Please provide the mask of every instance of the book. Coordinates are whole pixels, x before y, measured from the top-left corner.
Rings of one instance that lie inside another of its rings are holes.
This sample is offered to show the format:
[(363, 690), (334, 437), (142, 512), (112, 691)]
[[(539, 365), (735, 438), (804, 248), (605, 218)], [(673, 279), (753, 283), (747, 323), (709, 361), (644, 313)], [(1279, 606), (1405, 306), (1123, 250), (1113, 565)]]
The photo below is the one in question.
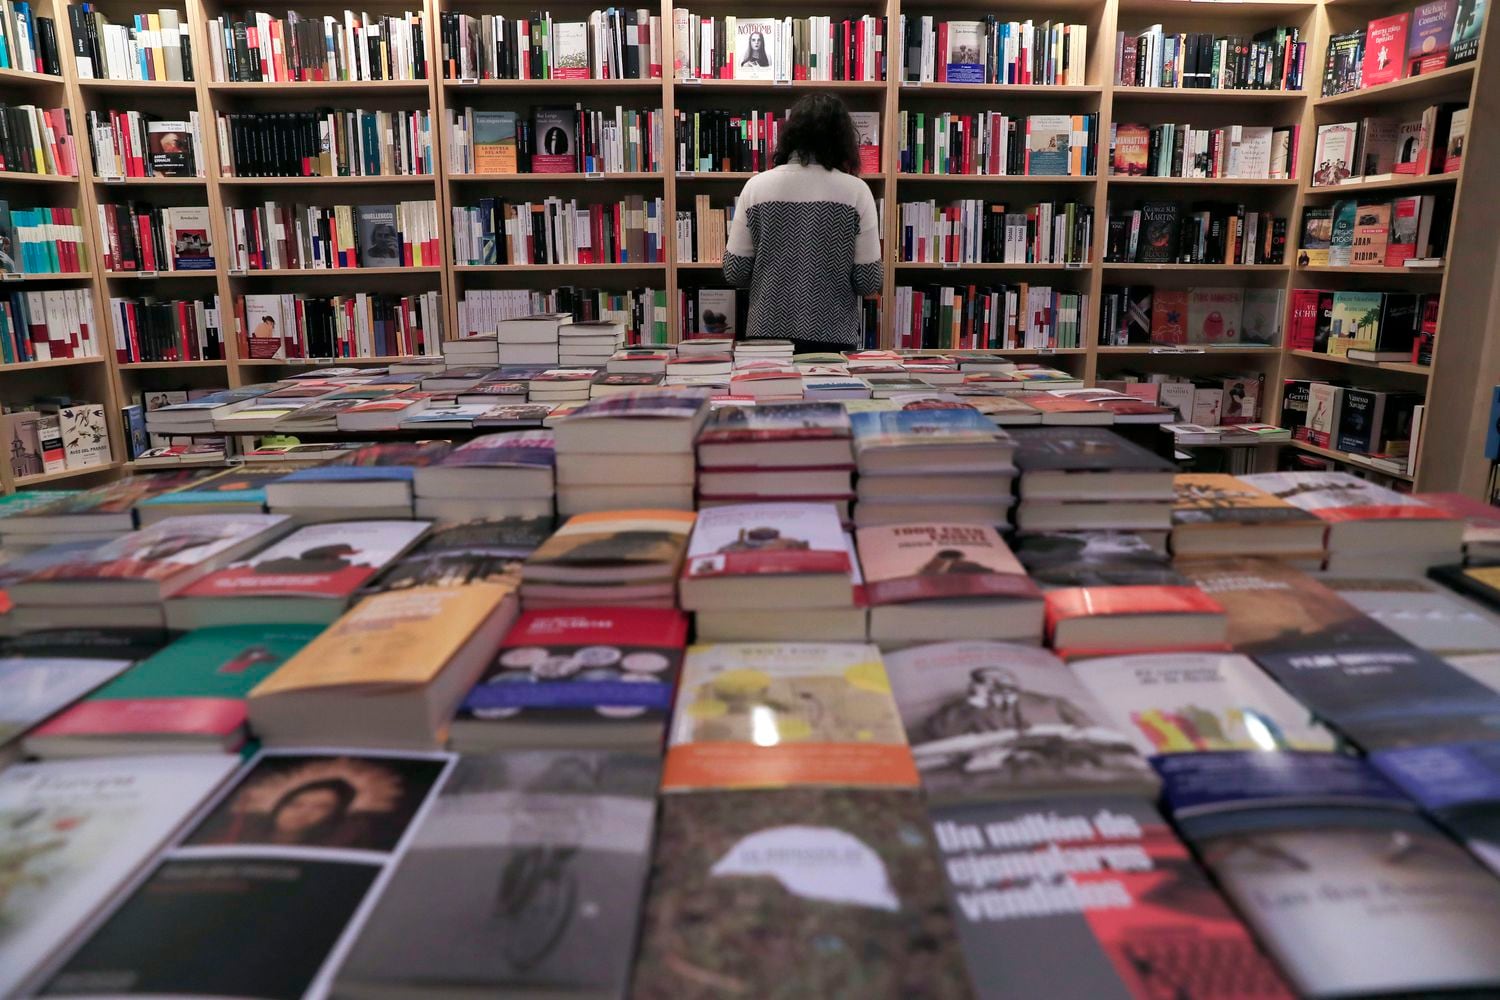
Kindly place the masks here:
[(0, 773), (0, 813), (8, 817), (2, 843), (11, 887), (0, 901), (0, 992), (20, 996), (22, 985), (46, 968), (72, 939), (77, 929), (106, 905), (112, 894), (139, 872), (185, 820), (238, 766), (233, 756), (198, 754), (174, 756), (136, 756), (111, 760), (59, 761), (16, 764)]
[(532, 173), (571, 173), (577, 171), (577, 117), (572, 107), (538, 107), (533, 110), (532, 121), (533, 148), (530, 157)]
[(1446, 67), (1458, 0), (1433, 0), (1416, 5), (1411, 14), (1406, 56), (1406, 75), (1415, 76), (1434, 72)]
[(860, 643), (722, 643), (688, 648), (671, 723), (662, 784), (664, 791), (765, 788), (811, 785), (911, 789), (918, 780), (879, 650)]
[(940, 79), (950, 83), (985, 83), (984, 53), (985, 49), (985, 28), (979, 21), (944, 21), (946, 32), (946, 45), (942, 57), (944, 74)]
[(240, 749), (247, 739), (247, 713), (245, 700), (251, 689), (319, 633), (318, 627), (294, 625), (258, 625), (197, 629), (142, 661), (28, 734), (24, 741), (29, 753), (46, 758), (151, 754), (195, 754), (207, 751), (232, 752)]
[(1442, 157), (1442, 173), (1455, 173), (1461, 169), (1464, 145), (1469, 125), (1469, 108), (1460, 108), (1452, 111), (1448, 124), (1448, 131)]
[(1391, 223), (1391, 203), (1387, 202), (1357, 203), (1355, 226), (1351, 256), (1351, 265), (1359, 267), (1380, 267), (1385, 266)]
[[(739, 335), (736, 295), (734, 289), (700, 288), (696, 296), (698, 323), (698, 332), (715, 337), (735, 338)], [(669, 375), (672, 367), (669, 363)]]
[[(373, 902), (371, 891), (383, 882), (409, 840), (414, 817), (421, 814), (452, 763), (448, 755), (353, 754), (336, 750), (259, 754), (209, 806), (207, 813), (168, 849), (101, 921), (87, 930), (80, 945), (41, 991), (66, 994), (94, 990), (99, 982), (130, 982), (142, 992), (158, 995), (302, 996), (332, 974), (339, 943)], [(212, 961), (182, 963), (182, 937), (162, 935), (161, 927), (181, 928)], [(257, 952), (284, 955), (281, 961), (267, 962)], [(197, 847), (216, 848), (205, 856)]]
[(528, 558), (523, 569), (522, 598), (528, 610), (553, 602), (561, 605), (631, 603), (639, 606), (676, 607), (676, 585), (696, 516), (690, 512), (644, 509), (573, 515)]
[(659, 750), (688, 633), (688, 618), (674, 610), (582, 606), (552, 611), (529, 611), (522, 614), (505, 637), (498, 652), (461, 703), (451, 729), (450, 746), (467, 754), (511, 748), (553, 746), (569, 749), (634, 749), (655, 754)]
[(166, 606), (168, 626), (183, 630), (217, 625), (262, 624), (330, 624), (342, 614), (356, 591), (421, 539), (430, 525), (424, 521), (349, 520), (309, 525), (298, 529), (249, 556), (236, 561), (200, 579), (176, 593)]
[(763, 503), (707, 507), (700, 512), (695, 523), (680, 583), (681, 607), (691, 611), (726, 611), (744, 608), (783, 610), (850, 607), (854, 604), (851, 564), (840, 517), (832, 503)]
[(1011, 461), (1014, 445), (1009, 435), (971, 408), (858, 412), (851, 416), (856, 462), (861, 474), (935, 472), (1006, 472), (1012, 469)]
[(250, 692), (249, 710), (252, 727), (266, 745), (334, 745), (431, 749), (441, 745), (443, 731), (461, 700), (477, 679), (518, 612), (513, 588), (504, 584), (476, 583), (460, 588), (414, 588), (375, 595), (360, 602)]
[(149, 169), (148, 176), (175, 177), (192, 177), (198, 175), (198, 168), (194, 160), (194, 139), (195, 123), (178, 120), (161, 120), (145, 122)]
[(1158, 289), (1152, 299), (1150, 327), (1150, 340), (1151, 344), (1171, 345), (1185, 344), (1189, 342), (1189, 291), (1180, 289)]
[[(1476, 590), (1467, 590), (1445, 574), (1458, 567), (1434, 567), (1428, 572), (1432, 579), (1347, 577), (1326, 577), (1322, 582), (1349, 603), (1414, 646), (1438, 654), (1453, 663), (1458, 657), (1480, 654), (1500, 647), (1500, 621), (1479, 605), (1494, 607)], [(1472, 567), (1474, 584), (1481, 583), (1489, 574), (1481, 567)]]
[(1179, 242), (1181, 205), (1175, 201), (1148, 201), (1141, 205), (1140, 241), (1136, 259), (1137, 263), (1177, 263)]
[(1322, 267), (1328, 265), (1332, 237), (1333, 209), (1329, 207), (1315, 206), (1306, 206), (1303, 210), (1302, 232), (1299, 250), (1299, 263), (1303, 266), (1315, 266)]
[(1370, 764), (1465, 846), (1471, 854), (1493, 873), (1500, 873), (1500, 846), (1497, 842), (1490, 815), (1497, 793), (1497, 775), (1496, 743), (1476, 742), (1405, 748), (1377, 752), (1369, 758)]
[(1456, 12), (1454, 16), (1452, 33), (1449, 42), (1448, 65), (1460, 65), (1474, 60), (1477, 55), (1481, 30), (1487, 11), (1487, 0), (1458, 0)]
[(1173, 508), (1172, 549), (1175, 556), (1257, 555), (1283, 555), (1316, 559), (1320, 563), (1323, 554), (1325, 524), (1313, 514), (1232, 475), (1207, 473), (1182, 473), (1173, 478), (1177, 498)]
[(473, 165), (475, 174), (513, 174), (518, 172), (517, 143), (518, 114), (513, 111), (491, 111), (475, 109), (470, 112), (472, 133)]
[(0, 748), (0, 752), (27, 731), (118, 675), (131, 665), (132, 659), (115, 656), (90, 658), (12, 653), (0, 657)]
[[(1159, 759), (1165, 800), (1177, 826), (1301, 996), (1328, 997), (1376, 993), (1432, 996), (1465, 988), (1492, 990), (1500, 978), (1500, 960), (1480, 943), (1500, 932), (1500, 886), (1468, 853), (1420, 815), (1412, 804), (1362, 760), (1331, 754), (1234, 752), (1213, 754), (1176, 754)], [(1422, 906), (1390, 905), (1392, 899), (1425, 900)]]
[[(630, 996), (652, 1000), (704, 993), (704, 976), (715, 982), (734, 982), (751, 995), (840, 996), (920, 996), (952, 1000), (969, 995), (963, 962), (942, 895), (940, 874), (920, 796), (911, 791), (789, 788), (754, 793), (718, 791), (663, 797), (656, 854), (674, 861), (657, 869), (648, 892)], [(726, 916), (755, 913), (755, 920), (726, 920)]]
[(1178, 652), (1087, 658), (1070, 661), (1070, 669), (1105, 712), (1111, 723), (1129, 736), (1137, 752), (1147, 756), (1210, 751), (1333, 750), (1334, 738), (1249, 658), (1239, 654), (1214, 652)]
[(1243, 293), (1243, 308), (1240, 325), (1239, 342), (1247, 346), (1280, 346), (1284, 308), (1284, 290), (1277, 288), (1244, 288)]
[(1415, 648), (1310, 577), (1272, 559), (1184, 560), (1178, 567), (1226, 610), (1230, 646), (1252, 658), (1318, 719), (1361, 748), (1369, 750), (1419, 743), (1491, 738), (1500, 724), (1500, 695), (1426, 651)]
[(552, 534), (552, 519), (541, 517), (510, 517), (497, 519), (481, 519), (433, 526), (417, 545), (378, 574), (361, 589), (360, 596), (416, 587), (461, 587), (473, 582), (499, 582), (519, 587), (522, 561)]
[[(414, 994), (565, 994), (572, 997), (623, 997), (629, 979), (651, 855), (659, 761), (649, 754), (562, 749), (513, 751), (461, 758), (417, 830), (338, 973), (333, 992), (340, 997), (385, 996), (392, 987)], [(568, 887), (562, 899), (528, 879), (507, 879), (497, 873), (531, 871), (546, 858), (549, 884)], [(474, 877), (480, 871), (497, 874), (498, 881)]]
[(1366, 39), (1361, 68), (1361, 87), (1370, 87), (1393, 82), (1402, 78), (1405, 65), (1408, 32), (1412, 13), (1405, 12), (1371, 20), (1367, 26)]
[(931, 810), (932, 830), (975, 996), (988, 1000), (1019, 1000), (1047, 996), (1133, 999), (1169, 995), (1284, 1000), (1292, 995), (1277, 972), (1167, 823), (1145, 797), (1100, 792), (1092, 794), (940, 805)]
[(1193, 585), (1165, 585), (1093, 586), (1051, 589), (1046, 594), (1046, 633), (1048, 644), (1066, 657), (1133, 651), (1223, 648), (1227, 626), (1222, 606)]
[(781, 37), (780, 25), (776, 20), (740, 17), (735, 20), (735, 36), (733, 40), (735, 59), (733, 78), (751, 80), (772, 80), (775, 76), (775, 67), (778, 55), (776, 49), (777, 40)]
[(362, 205), (355, 206), (356, 238), (358, 242), (359, 266), (363, 268), (398, 268), (403, 266), (401, 247), (402, 237), (398, 227), (395, 205)]
[(1033, 580), (1044, 588), (1106, 586), (1186, 586), (1187, 580), (1173, 569), (1165, 552), (1164, 539), (1153, 545), (1148, 533), (1117, 531), (1048, 531), (1024, 533), (1015, 538), (1015, 554)]
[(32, 545), (79, 535), (109, 536), (128, 532), (136, 525), (134, 506), (149, 497), (185, 486), (208, 475), (205, 471), (187, 469), (128, 476), (86, 491), (59, 498), (51, 503), (20, 512), (5, 519), (3, 532), (9, 545), (25, 538), (24, 544)]
[(1109, 497), (1119, 500), (1172, 500), (1175, 465), (1145, 448), (1104, 428), (1018, 428), (1014, 433), (1017, 444), (1016, 461), (1021, 471), (1021, 495), (1023, 503), (1033, 499), (1071, 500)]
[(1334, 202), (1330, 227), (1328, 266), (1339, 267), (1349, 266), (1352, 262), (1358, 214), (1358, 206), (1355, 201), (1346, 199)]
[(699, 469), (767, 469), (809, 467), (825, 468), (852, 467), (854, 462), (851, 442), (852, 430), (848, 413), (841, 403), (804, 401), (795, 403), (769, 403), (748, 407), (724, 407), (711, 411), (697, 438), (696, 451)]
[(267, 505), (273, 510), (295, 510), (301, 518), (316, 514), (350, 517), (352, 511), (390, 510), (392, 516), (409, 516), (413, 499), (412, 486), (417, 468), (433, 464), (446, 456), (452, 447), (447, 441), (434, 441), (372, 444), (339, 456), (324, 464), (294, 471), (266, 488)]
[(107, 465), (111, 459), (109, 434), (103, 406), (99, 404), (84, 405), (59, 408), (57, 412), (66, 468), (71, 470)]
[(42, 415), (36, 410), (25, 409), (0, 414), (0, 429), (3, 433), (7, 457), (13, 479), (39, 475), (44, 471), (38, 428)]
[(1358, 175), (1359, 164), (1356, 159), (1359, 129), (1359, 122), (1320, 124), (1317, 129), (1312, 182), (1314, 186), (1336, 185)]
[(850, 117), (855, 127), (858, 146), (860, 172), (864, 174), (878, 174), (882, 171), (881, 154), (881, 124), (879, 112), (861, 111), (850, 111)]
[(416, 498), (433, 497), (473, 499), (551, 498), (553, 490), (553, 468), (555, 464), (555, 441), (553, 432), (548, 430), (526, 430), (483, 435), (462, 443), (435, 463), (417, 469), (412, 484)]
[(1384, 293), (1340, 290), (1334, 293), (1330, 332), (1326, 352), (1333, 356), (1345, 356), (1350, 348), (1370, 350), (1376, 341), (1384, 300)]
[(144, 605), (165, 600), (197, 580), (284, 533), (291, 526), (289, 517), (269, 514), (189, 515), (166, 519), (75, 556), (72, 560), (47, 568), (11, 586), (10, 594), (17, 604), (76, 606), (119, 604)]
[(1405, 450), (1410, 441), (1414, 406), (1421, 405), (1422, 396), (1408, 393), (1389, 393), (1376, 390), (1351, 387), (1344, 390), (1335, 448), (1354, 454), (1390, 454)]
[(1045, 649), (990, 641), (966, 641), (914, 646), (887, 655), (891, 683), (924, 790), (930, 802), (977, 801), (1005, 797), (1027, 797), (1081, 790), (1153, 793), (1157, 782), (1148, 765), (1063, 663)]
[(1193, 344), (1234, 344), (1240, 341), (1245, 290), (1240, 288), (1220, 287), (1194, 287), (1188, 291), (1188, 303), (1185, 342)]

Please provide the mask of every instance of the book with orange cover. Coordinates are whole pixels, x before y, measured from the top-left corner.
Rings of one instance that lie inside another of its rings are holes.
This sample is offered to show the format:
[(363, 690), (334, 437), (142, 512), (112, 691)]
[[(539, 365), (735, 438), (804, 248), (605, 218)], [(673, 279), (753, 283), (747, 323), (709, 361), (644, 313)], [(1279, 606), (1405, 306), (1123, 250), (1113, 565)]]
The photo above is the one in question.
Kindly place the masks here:
[(878, 648), (860, 643), (728, 643), (690, 647), (683, 667), (663, 776), (663, 790), (758, 788), (816, 786), (912, 788), (919, 780)]
[(1053, 648), (1071, 655), (1088, 652), (1123, 651), (1134, 649), (1222, 649), (1227, 640), (1227, 625), (1224, 608), (1195, 586), (1107, 586), (1062, 588), (1046, 592), (1046, 633)]

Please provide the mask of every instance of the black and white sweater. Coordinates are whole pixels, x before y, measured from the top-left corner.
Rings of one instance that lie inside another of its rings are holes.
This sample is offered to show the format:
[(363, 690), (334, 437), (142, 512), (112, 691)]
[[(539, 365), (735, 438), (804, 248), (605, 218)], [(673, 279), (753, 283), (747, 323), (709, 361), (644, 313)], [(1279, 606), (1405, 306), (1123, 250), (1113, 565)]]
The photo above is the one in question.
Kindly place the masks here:
[(798, 339), (859, 346), (861, 342), (859, 296), (878, 293), (883, 282), (878, 213), (868, 184), (856, 177), (818, 165), (793, 162), (755, 176), (747, 182), (741, 194), (725, 249), (723, 271), (728, 283), (751, 288), (746, 337)]

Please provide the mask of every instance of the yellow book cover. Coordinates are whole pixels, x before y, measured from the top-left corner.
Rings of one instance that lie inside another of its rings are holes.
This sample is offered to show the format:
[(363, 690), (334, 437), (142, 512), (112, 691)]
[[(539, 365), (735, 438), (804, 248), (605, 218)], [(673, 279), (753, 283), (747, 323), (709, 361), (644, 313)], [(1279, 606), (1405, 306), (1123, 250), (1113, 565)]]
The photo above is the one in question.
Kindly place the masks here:
[(426, 684), (436, 676), (514, 589), (507, 583), (474, 583), (460, 588), (424, 587), (378, 594), (359, 603), (250, 692), (251, 699), (295, 692), (353, 685), (416, 686)]
[(164, 54), (161, 48), (161, 23), (159, 14), (153, 13), (147, 15), (147, 23), (149, 32), (147, 49), (153, 72), (153, 79), (157, 81), (166, 81), (167, 77), (164, 59)]
[(1315, 517), (1272, 494), (1254, 486), (1233, 475), (1217, 474), (1184, 473), (1174, 476), (1175, 503), (1174, 508), (1174, 523), (1256, 523), (1289, 521), (1316, 522)]

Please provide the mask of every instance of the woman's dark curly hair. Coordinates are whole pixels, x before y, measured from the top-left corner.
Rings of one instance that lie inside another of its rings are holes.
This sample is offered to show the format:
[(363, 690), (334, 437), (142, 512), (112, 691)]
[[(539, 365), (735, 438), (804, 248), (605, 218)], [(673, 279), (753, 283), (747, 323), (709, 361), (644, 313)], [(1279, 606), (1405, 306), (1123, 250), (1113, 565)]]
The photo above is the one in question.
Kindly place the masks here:
[(803, 97), (792, 107), (780, 135), (773, 161), (778, 167), (799, 158), (818, 163), (829, 170), (842, 170), (852, 175), (859, 174), (860, 159), (857, 134), (848, 110), (839, 98), (827, 93), (814, 93)]

